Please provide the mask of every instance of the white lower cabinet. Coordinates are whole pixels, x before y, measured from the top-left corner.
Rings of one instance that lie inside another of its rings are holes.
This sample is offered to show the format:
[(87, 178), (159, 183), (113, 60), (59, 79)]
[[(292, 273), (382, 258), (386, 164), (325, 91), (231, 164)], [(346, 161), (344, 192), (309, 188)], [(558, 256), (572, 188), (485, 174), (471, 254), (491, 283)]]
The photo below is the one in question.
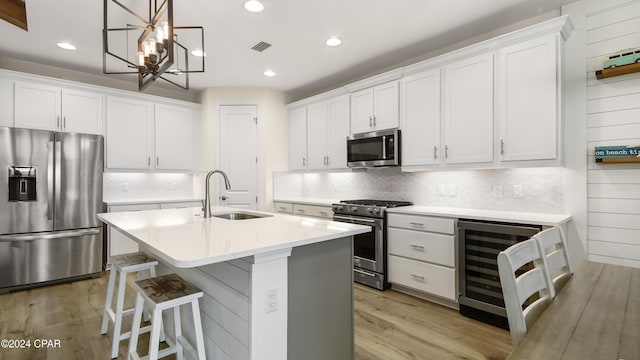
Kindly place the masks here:
[(388, 273), (390, 283), (404, 286), (413, 290), (457, 302), (455, 226), (455, 220), (450, 218), (415, 215), (395, 214), (388, 214)]
[[(198, 199), (194, 201), (170, 202), (137, 204), (119, 205), (111, 205), (107, 206), (107, 212), (115, 212), (138, 211), (146, 210), (169, 209), (201, 207), (201, 203)], [(135, 252), (139, 250), (137, 243), (126, 236), (119, 231), (109, 226), (107, 232), (107, 247), (109, 256)]]
[[(108, 229), (108, 236), (107, 240), (109, 257), (111, 256), (138, 251), (138, 244), (119, 231), (109, 226)], [(109, 205), (106, 212), (118, 212), (135, 211), (161, 209), (159, 204), (135, 204), (133, 205)]]
[(329, 219), (333, 219), (333, 211), (331, 206), (314, 205), (283, 202), (275, 202), (274, 205), (275, 212), (280, 213), (287, 214), (291, 214), (299, 216), (308, 217)]

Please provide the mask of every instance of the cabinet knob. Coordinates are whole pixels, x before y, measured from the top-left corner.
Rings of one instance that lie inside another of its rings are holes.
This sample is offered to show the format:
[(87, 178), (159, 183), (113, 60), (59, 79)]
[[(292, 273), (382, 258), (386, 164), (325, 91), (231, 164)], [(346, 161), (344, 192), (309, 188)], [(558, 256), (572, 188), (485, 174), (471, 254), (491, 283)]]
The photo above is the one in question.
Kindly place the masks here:
[(227, 198), (226, 196), (220, 196), (220, 200), (224, 201), (228, 199)]

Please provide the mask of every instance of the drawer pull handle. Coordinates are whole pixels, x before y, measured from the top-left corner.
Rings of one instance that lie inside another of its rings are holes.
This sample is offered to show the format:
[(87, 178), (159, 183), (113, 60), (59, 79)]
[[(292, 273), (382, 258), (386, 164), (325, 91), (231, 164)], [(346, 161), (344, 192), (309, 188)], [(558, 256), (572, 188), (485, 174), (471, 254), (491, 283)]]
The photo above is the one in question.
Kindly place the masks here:
[(282, 211), (286, 211), (288, 209), (285, 207), (280, 207), (278, 208)]
[(320, 211), (319, 213), (322, 215), (326, 216), (327, 215), (329, 214), (325, 211)]
[(425, 248), (425, 247), (420, 245), (410, 244), (410, 248), (411, 247), (415, 250), (424, 250)]
[(426, 277), (415, 274), (411, 273), (413, 274), (410, 274), (411, 277), (418, 280), (424, 281)]
[(411, 222), (410, 221), (410, 225), (414, 226), (423, 227), (424, 225), (423, 223)]
[(306, 211), (303, 209), (297, 209), (297, 212), (299, 213), (303, 213)]

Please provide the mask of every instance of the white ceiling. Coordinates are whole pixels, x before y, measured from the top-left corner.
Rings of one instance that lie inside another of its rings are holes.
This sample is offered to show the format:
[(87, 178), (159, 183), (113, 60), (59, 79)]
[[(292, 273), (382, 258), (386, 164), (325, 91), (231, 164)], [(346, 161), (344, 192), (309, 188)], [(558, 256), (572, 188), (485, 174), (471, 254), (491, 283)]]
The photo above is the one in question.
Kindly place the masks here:
[[(552, 10), (576, 0), (263, 0), (265, 11), (256, 15), (243, 9), (243, 0), (174, 0), (174, 25), (203, 26), (205, 31), (206, 73), (190, 75), (190, 87), (195, 90), (210, 87), (267, 87), (283, 91), (297, 98), (370, 74), (408, 59)], [(25, 31), (0, 19), (0, 54), (12, 58), (95, 74), (102, 74), (102, 56), (103, 0), (26, 0), (29, 32)], [(338, 36), (344, 41), (340, 47), (330, 48), (323, 43), (329, 36)], [(60, 41), (70, 41), (78, 47), (77, 51), (71, 52), (59, 49), (55, 44)], [(274, 45), (261, 53), (249, 49), (260, 40)], [(269, 79), (262, 74), (268, 68), (278, 75)], [(135, 83), (138, 79), (131, 74), (125, 78)], [(119, 0), (125, 4), (142, 0)]]

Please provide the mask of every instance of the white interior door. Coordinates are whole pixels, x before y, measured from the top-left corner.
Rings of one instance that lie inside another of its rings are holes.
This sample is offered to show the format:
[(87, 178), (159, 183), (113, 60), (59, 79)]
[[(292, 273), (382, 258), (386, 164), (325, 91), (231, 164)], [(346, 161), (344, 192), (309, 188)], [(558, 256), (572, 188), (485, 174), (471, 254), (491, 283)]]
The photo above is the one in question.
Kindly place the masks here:
[(220, 168), (227, 173), (231, 186), (231, 190), (226, 190), (223, 182), (218, 179), (219, 189), (219, 201), (220, 205), (250, 209), (257, 209), (257, 110), (255, 105), (240, 106), (236, 105), (221, 105), (220, 110)]

